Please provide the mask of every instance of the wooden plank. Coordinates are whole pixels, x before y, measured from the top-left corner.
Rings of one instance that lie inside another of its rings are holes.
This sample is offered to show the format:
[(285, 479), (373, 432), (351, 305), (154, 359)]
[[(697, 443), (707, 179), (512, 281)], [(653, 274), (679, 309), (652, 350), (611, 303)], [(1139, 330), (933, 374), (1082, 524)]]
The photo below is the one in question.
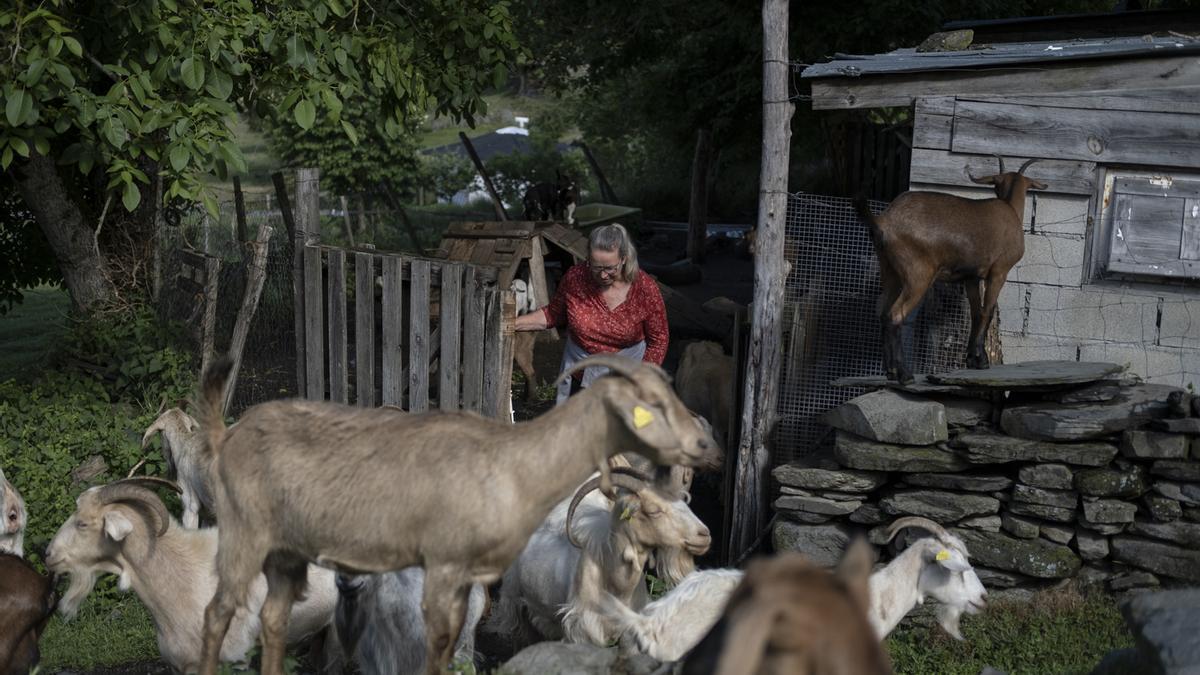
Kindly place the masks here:
[(1166, 174), (1150, 176), (1117, 176), (1114, 181), (1114, 192), (1121, 194), (1129, 194), (1160, 198), (1192, 199), (1200, 198), (1200, 180), (1189, 180)]
[[(535, 299), (535, 306), (544, 306), (550, 301), (545, 271), (545, 263), (543, 255), (543, 244), (531, 246), (529, 262), (531, 291)], [(535, 242), (542, 242), (540, 236)]]
[(462, 367), (462, 409), (476, 412), (482, 412), (484, 356), (483, 340), (485, 321), (485, 298), (482, 285), (478, 284), (475, 276), (477, 268), (468, 266), (465, 271), (463, 287), (462, 344), (463, 348)]
[[(442, 267), (452, 262), (442, 259), (412, 256), (400, 253), (380, 252), (374, 254), (382, 258), (397, 257), (407, 260), (422, 260), (429, 263), (431, 285), (436, 286), (440, 285), (441, 271)], [(485, 282), (496, 282), (499, 277), (498, 271), (488, 266), (483, 266), (477, 272), (477, 277)], [(411, 266), (406, 266), (403, 270), (402, 281), (410, 280)], [(327, 245), (319, 247), (324, 251), (346, 250), (342, 248)]]
[(346, 302), (345, 251), (335, 250), (328, 253), (328, 281), (327, 285), (329, 385), (330, 400), (339, 403), (348, 403), (347, 323)]
[(413, 412), (422, 412), (428, 410), (429, 403), (430, 339), (430, 263), (425, 260), (414, 260), (411, 264), (409, 323), (409, 380), (408, 411)]
[[(910, 184), (923, 184), (978, 188), (984, 187), (971, 182), (968, 171), (977, 176), (995, 174), (998, 169), (997, 159), (989, 155), (968, 155), (934, 150), (914, 148), (912, 154)], [(1096, 182), (1096, 165), (1092, 162), (1047, 159), (1034, 164), (1027, 170), (1027, 174), (1048, 185), (1048, 192), (1071, 194), (1094, 195)], [(1024, 157), (1004, 154), (1006, 167), (1019, 167), (1029, 156)]]
[(375, 407), (375, 325), (374, 321), (375, 301), (375, 285), (374, 256), (366, 252), (356, 252), (355, 257), (355, 319), (356, 323), (355, 340), (357, 405), (369, 408)]
[(1001, 150), (1006, 153), (1112, 163), (1128, 163), (1155, 166), (1200, 167), (1200, 115), (1181, 113), (1145, 113), (1131, 114), (1125, 111), (1087, 110), (960, 101), (956, 108), (952, 147), (955, 152), (991, 153)]
[(483, 387), (482, 416), (498, 419), (502, 411), (501, 388), (503, 382), (511, 383), (511, 378), (505, 382), (501, 380), (503, 369), (502, 357), (503, 353), (503, 328), (504, 324), (502, 299), (500, 291), (494, 288), (487, 288), (485, 292), (485, 320), (483, 337), (484, 357), (482, 380)]
[[(531, 236), (532, 228), (524, 228), (522, 229), (498, 229), (476, 230), (463, 230), (453, 231), (449, 230), (443, 234), (443, 238), (452, 239), (484, 239), (488, 238), (501, 239), (526, 239)], [(511, 223), (504, 223), (507, 225)]]
[(916, 116), (925, 115), (948, 115), (952, 116), (954, 112), (956, 100), (954, 96), (931, 96), (917, 99), (914, 104), (914, 111)]
[(325, 400), (325, 375), (324, 320), (322, 308), (323, 287), (322, 253), (320, 248), (305, 246), (303, 253), (304, 260), (305, 342), (306, 366), (306, 399), (317, 401)]
[(297, 392), (301, 395), (306, 391), (305, 375), (306, 369), (304, 328), (303, 273), (303, 235), (296, 224), (284, 177), (281, 172), (274, 172), (272, 177), (282, 219), (287, 231), (286, 250), (290, 251), (292, 259), (293, 317), (296, 381)]
[(1200, 60), (1182, 54), (1176, 57), (1134, 58), (1038, 64), (1031, 66), (882, 75), (810, 79), (813, 110), (910, 106), (917, 99), (935, 96), (965, 96), (980, 95), (1005, 96), (1012, 94), (1112, 91), (1136, 91), (1145, 83), (1156, 83), (1155, 88), (1200, 86)]
[(177, 249), (176, 254), (180, 262), (198, 271), (206, 270), (206, 261), (211, 257), (198, 252), (185, 249)]
[(219, 283), (220, 277), (220, 259), (212, 256), (206, 256), (204, 260), (204, 314), (201, 326), (201, 353), (202, 357), (201, 372), (206, 372), (215, 356), (216, 315), (218, 306)]
[(403, 313), (403, 292), (402, 281), (403, 259), (396, 256), (387, 256), (382, 259), (383, 283), (382, 306), (382, 358), (381, 362), (382, 390), (381, 396), (383, 405), (401, 405), (404, 386), (404, 377), (402, 357)]
[(460, 266), (447, 266), (443, 271), (443, 282), (441, 288), (440, 303), (441, 311), (439, 323), (440, 339), (438, 372), (439, 376), (439, 408), (446, 411), (457, 410), (461, 407), (460, 398), (462, 315), (463, 304), (462, 281), (464, 268)]
[(516, 294), (507, 288), (499, 289), (501, 298), (501, 314), (502, 318), (500, 356), (501, 362), (501, 370), (497, 384), (498, 390), (497, 395), (500, 399), (500, 415), (503, 420), (513, 421), (512, 380), (512, 372), (515, 343)]
[(953, 117), (949, 115), (918, 114), (915, 119), (913, 134), (913, 147), (940, 150), (949, 150), (951, 146)]
[(491, 264), (496, 241), (489, 239), (485, 239), (477, 242), (469, 260), (473, 264), (484, 265)]
[(1061, 93), (1053, 92), (1043, 94), (996, 96), (963, 96), (961, 100), (1008, 103), (1012, 104), (1083, 109), (1093, 109), (1138, 112), (1177, 112), (1181, 110), (1196, 109), (1200, 104), (1200, 86), (1158, 89), (1142, 89), (1131, 91), (1101, 91)]
[(1184, 203), (1183, 222), (1183, 233), (1180, 253), (1180, 257), (1185, 260), (1200, 260), (1200, 199), (1186, 199)]

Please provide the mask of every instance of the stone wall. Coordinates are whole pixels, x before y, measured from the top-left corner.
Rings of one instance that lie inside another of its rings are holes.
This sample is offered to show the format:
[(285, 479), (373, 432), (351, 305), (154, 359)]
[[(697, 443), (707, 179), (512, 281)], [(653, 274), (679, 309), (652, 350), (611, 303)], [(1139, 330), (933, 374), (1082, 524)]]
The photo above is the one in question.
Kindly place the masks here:
[(980, 577), (989, 588), (1006, 588), (1077, 576), (1104, 583), (1112, 590), (1200, 582), (1200, 401), (1181, 389), (1117, 378), (1068, 386), (1048, 383), (1011, 390), (923, 384), (904, 391), (885, 389), (860, 396), (824, 415), (834, 433), (822, 451), (804, 461), (776, 467), (773, 474), (780, 487), (773, 536), (776, 550), (800, 550), (826, 563), (835, 561), (854, 532), (865, 533), (874, 544), (886, 544), (886, 526), (898, 516), (924, 516), (944, 525), (965, 541)]

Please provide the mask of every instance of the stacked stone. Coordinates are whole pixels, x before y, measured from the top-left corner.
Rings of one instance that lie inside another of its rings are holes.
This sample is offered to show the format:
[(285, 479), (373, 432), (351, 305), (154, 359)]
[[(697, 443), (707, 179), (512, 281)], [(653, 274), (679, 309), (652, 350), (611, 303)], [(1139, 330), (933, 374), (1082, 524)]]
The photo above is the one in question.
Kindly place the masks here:
[(776, 467), (773, 475), (781, 486), (774, 537), (777, 550), (800, 550), (831, 564), (855, 532), (866, 532), (874, 544), (886, 543), (886, 525), (901, 515), (924, 516), (945, 526), (963, 539), (986, 586), (1010, 587), (1041, 580), (1083, 576), (1121, 590), (1168, 581), (1200, 582), (1200, 417), (1178, 417), (1192, 410), (1190, 398), (1174, 387), (1108, 380), (1064, 391), (1011, 394), (999, 410), (986, 400), (948, 394), (946, 386), (925, 394), (884, 389), (860, 396), (825, 414), (824, 421), (835, 429), (831, 452), (805, 462)]

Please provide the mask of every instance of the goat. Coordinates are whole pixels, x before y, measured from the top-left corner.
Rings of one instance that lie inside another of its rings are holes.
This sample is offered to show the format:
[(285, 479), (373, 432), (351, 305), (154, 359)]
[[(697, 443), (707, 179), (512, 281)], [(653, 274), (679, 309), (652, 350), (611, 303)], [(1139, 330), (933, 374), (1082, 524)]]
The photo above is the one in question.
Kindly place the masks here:
[(23, 498), (13, 485), (8, 481), (2, 469), (0, 469), (0, 522), (0, 553), (7, 553), (23, 558), (23, 547), (24, 533), (27, 522), (27, 513)]
[(8, 553), (0, 553), (0, 675), (12, 675), (28, 673), (40, 660), (38, 643), (47, 623), (55, 610), (57, 600), (54, 591), (54, 580), (38, 573), (31, 564), (19, 556)]
[(915, 606), (923, 603), (927, 595), (939, 601), (936, 615), (939, 623), (947, 633), (959, 640), (963, 639), (959, 627), (959, 619), (964, 612), (975, 615), (986, 606), (986, 591), (968, 560), (969, 554), (964, 542), (933, 521), (920, 517), (904, 517), (893, 522), (887, 530), (889, 543), (905, 527), (917, 527), (928, 531), (933, 537), (923, 537), (913, 542), (884, 568), (874, 573), (870, 579), (870, 621), (880, 640), (884, 639)]
[(526, 642), (536, 632), (536, 637), (604, 645), (619, 634), (607, 616), (597, 611), (596, 605), (602, 595), (617, 596), (620, 602), (640, 607), (648, 600), (643, 578), (645, 567), (651, 562), (667, 585), (673, 585), (694, 569), (692, 556), (705, 553), (712, 541), (707, 529), (676, 494), (666, 496), (650, 484), (649, 480), (623, 467), (613, 468), (612, 481), (625, 491), (612, 501), (595, 492), (601, 479), (597, 476), (584, 483), (570, 500), (559, 504), (532, 536), (519, 557), (505, 573), (500, 598), (488, 629)]
[(714, 437), (720, 446), (725, 449), (725, 437), (729, 428), (734, 392), (734, 367), (733, 358), (725, 354), (722, 345), (711, 341), (699, 341), (688, 344), (681, 357), (676, 373), (674, 384), (677, 393), (688, 408), (712, 423)]
[[(45, 553), (48, 569), (71, 576), (71, 583), (58, 609), (68, 618), (73, 617), (101, 573), (117, 574), (119, 588), (134, 591), (153, 616), (157, 642), (162, 658), (181, 672), (194, 672), (199, 663), (201, 650), (201, 620), (203, 608), (215, 592), (218, 531), (213, 528), (195, 530), (180, 527), (150, 488), (164, 485), (178, 490), (171, 482), (145, 477), (124, 480), (88, 489), (77, 498), (75, 512), (62, 524)], [(310, 585), (307, 599), (295, 605), (288, 640), (292, 644), (331, 625), (337, 598), (333, 572), (310, 566), (306, 571)], [(251, 582), (243, 606), (221, 645), (221, 660), (243, 663), (259, 632), (258, 610), (266, 593), (266, 581), (260, 572)]]
[(555, 183), (538, 183), (527, 189), (522, 198), (525, 220), (563, 220), (569, 225), (575, 225), (574, 213), (578, 199), (578, 188), (575, 179), (562, 175), (557, 169)]
[(969, 368), (988, 368), (989, 362), (982, 344), (1008, 272), (1024, 254), (1024, 234), (1022, 226), (1026, 193), (1029, 189), (1045, 190), (1047, 186), (1022, 174), (1036, 159), (1027, 160), (1016, 172), (1007, 172), (999, 155), (999, 174), (982, 177), (969, 176), (974, 183), (993, 185), (996, 198), (972, 199), (936, 192), (908, 191), (896, 197), (882, 214), (873, 215), (862, 198), (854, 201), (860, 217), (867, 223), (879, 262), (881, 293), (879, 308), (883, 338), (883, 364), (888, 378), (908, 384), (914, 377), (904, 362), (902, 332), (904, 320), (917, 307), (934, 280), (963, 281), (971, 309), (971, 325), (966, 361)]
[[(246, 411), (237, 425), (225, 430), (219, 401), (231, 364), (223, 358), (203, 375), (204, 427), (208, 430), (220, 535), (217, 590), (206, 611), (201, 675), (215, 675), (219, 645), (231, 618), (260, 569), (266, 572), (269, 590), (262, 611), (262, 673), (282, 673), (283, 636), (292, 600), (303, 589), (306, 560), (349, 574), (376, 573), (422, 564), (426, 573), (422, 604), (427, 632), (426, 672), (440, 672), (448, 664), (462, 625), (471, 584), (496, 582), (552, 507), (599, 465), (603, 490), (612, 491), (606, 459), (621, 450), (634, 450), (660, 464), (715, 465), (720, 458), (715, 443), (675, 396), (662, 369), (608, 354), (581, 360), (561, 376), (598, 364), (612, 370), (583, 392), (532, 421), (512, 425), (465, 412), (406, 414), (304, 400), (266, 402)], [(337, 448), (339, 462), (327, 462), (329, 448)]]
[(867, 619), (868, 581), (872, 560), (871, 546), (861, 539), (854, 540), (833, 574), (819, 567), (797, 552), (751, 561), (741, 582), (734, 590), (721, 618), (688, 656), (681, 670), (685, 675), (700, 674), (734, 675), (764, 672), (803, 675), (882, 675), (892, 672), (886, 653), (877, 639)]
[[(425, 628), (420, 608), (425, 573), (419, 566), (382, 574), (357, 576), (337, 575), (339, 596), (335, 616), (338, 642), (348, 655), (355, 659), (361, 672), (377, 675), (419, 674), (425, 671)], [(484, 611), (487, 595), (483, 586), (476, 584), (471, 588), (465, 622), (455, 647), (454, 663), (474, 664), (474, 631)]]
[(200, 523), (199, 516), (201, 505), (210, 512), (214, 511), (204, 436), (196, 420), (179, 408), (172, 408), (162, 413), (146, 430), (142, 439), (142, 449), (146, 448), (155, 434), (161, 433), (163, 440), (163, 454), (168, 466), (168, 474), (175, 476), (182, 490), (181, 497), (183, 508), (181, 518), (184, 528), (197, 529)]

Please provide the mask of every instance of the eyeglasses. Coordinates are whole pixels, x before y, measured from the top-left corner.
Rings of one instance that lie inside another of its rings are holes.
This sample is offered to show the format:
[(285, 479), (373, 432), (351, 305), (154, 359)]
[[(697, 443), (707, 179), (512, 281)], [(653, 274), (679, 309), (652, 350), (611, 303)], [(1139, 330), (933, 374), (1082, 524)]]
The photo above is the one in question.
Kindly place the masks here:
[(621, 264), (609, 265), (604, 266), (588, 263), (590, 270), (598, 274), (615, 274), (621, 266)]

